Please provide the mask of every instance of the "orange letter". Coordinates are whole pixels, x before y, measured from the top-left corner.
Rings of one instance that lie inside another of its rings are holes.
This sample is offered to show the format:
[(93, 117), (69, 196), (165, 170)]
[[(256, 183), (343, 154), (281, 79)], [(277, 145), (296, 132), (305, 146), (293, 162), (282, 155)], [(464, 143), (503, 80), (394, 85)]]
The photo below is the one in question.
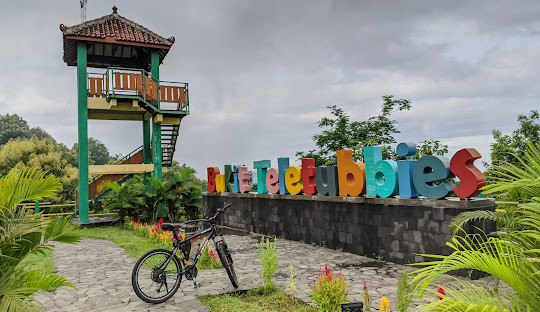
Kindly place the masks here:
[(340, 150), (336, 152), (337, 154), (338, 177), (339, 185), (339, 196), (345, 196), (349, 195), (354, 197), (365, 193), (366, 186), (365, 175), (365, 163), (353, 163), (352, 150)]

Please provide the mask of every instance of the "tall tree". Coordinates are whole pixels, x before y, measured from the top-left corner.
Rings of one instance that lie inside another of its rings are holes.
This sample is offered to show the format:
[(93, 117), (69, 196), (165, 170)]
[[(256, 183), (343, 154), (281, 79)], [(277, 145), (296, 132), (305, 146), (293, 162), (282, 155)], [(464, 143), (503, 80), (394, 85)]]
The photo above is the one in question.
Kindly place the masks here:
[(0, 146), (4, 145), (11, 139), (15, 139), (20, 138), (24, 139), (33, 137), (34, 136), (40, 139), (49, 138), (53, 138), (46, 132), (40, 128), (30, 128), (27, 121), (26, 122), (23, 118), (16, 114), (8, 114), (4, 115), (0, 115)]
[(500, 130), (494, 129), (492, 132), (495, 142), (491, 144), (491, 164), (484, 163), (485, 167), (490, 171), (488, 175), (493, 173), (492, 170), (493, 166), (499, 166), (506, 163), (520, 166), (519, 159), (523, 158), (525, 154), (529, 149), (527, 142), (533, 145), (540, 143), (540, 113), (536, 110), (531, 110), (528, 115), (519, 114), (517, 120), (519, 123), (519, 128), (514, 131), (510, 134), (502, 134)]
[(18, 139), (12, 140), (5, 144), (0, 150), (0, 176), (5, 176), (9, 173), (14, 173), (20, 171), (26, 167), (36, 168), (38, 173), (47, 172), (52, 174), (59, 178), (63, 186), (58, 193), (52, 199), (57, 202), (64, 202), (74, 199), (74, 191), (77, 186), (78, 176), (78, 171), (66, 159), (65, 155), (53, 140), (49, 138), (40, 140), (36, 136), (29, 139)]
[[(108, 163), (111, 158), (109, 151), (105, 145), (105, 144), (98, 140), (90, 136), (88, 140), (89, 162), (90, 165), (104, 165)], [(78, 143), (75, 143), (72, 149), (76, 155), (78, 152)], [(77, 161), (77, 168), (78, 166), (78, 159)]]
[(313, 136), (317, 148), (306, 152), (300, 151), (295, 154), (300, 158), (314, 158), (317, 166), (324, 165), (332, 165), (336, 164), (335, 151), (343, 149), (351, 149), (353, 152), (353, 157), (355, 161), (363, 161), (363, 147), (368, 146), (383, 146), (383, 157), (388, 158), (395, 158), (395, 152), (391, 149), (390, 144), (396, 142), (393, 135), (401, 132), (396, 127), (397, 121), (391, 118), (391, 114), (397, 111), (408, 110), (412, 107), (410, 100), (402, 99), (394, 99), (394, 95), (386, 95), (382, 97), (383, 101), (382, 107), (379, 114), (362, 121), (350, 121), (350, 116), (341, 109), (335, 105), (328, 106), (333, 117), (324, 117), (316, 124), (321, 128), (326, 128), (322, 132)]

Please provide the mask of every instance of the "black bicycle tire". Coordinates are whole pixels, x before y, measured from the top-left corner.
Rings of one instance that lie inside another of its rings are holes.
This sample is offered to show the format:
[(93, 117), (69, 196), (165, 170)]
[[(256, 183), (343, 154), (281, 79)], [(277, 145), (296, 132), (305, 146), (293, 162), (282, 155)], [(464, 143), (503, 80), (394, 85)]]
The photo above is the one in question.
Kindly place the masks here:
[(233, 287), (238, 288), (238, 283), (234, 268), (232, 263), (227, 262), (227, 257), (228, 249), (226, 245), (223, 241), (219, 241), (217, 244), (217, 248), (216, 248), (222, 264), (226, 271), (231, 282), (233, 286)]
[[(182, 276), (181, 272), (178, 272), (179, 274), (177, 281), (170, 292), (165, 295), (165, 296), (158, 299), (154, 299), (146, 296), (140, 289), (137, 280), (138, 272), (141, 266), (142, 262), (146, 260), (149, 256), (155, 253), (165, 253), (169, 256), (171, 255), (172, 251), (165, 249), (154, 249), (149, 251), (139, 258), (134, 267), (132, 273), (132, 287), (134, 291), (140, 299), (148, 303), (156, 304), (165, 302), (169, 299), (176, 293), (179, 288), (181, 284)], [(171, 260), (174, 261), (178, 269), (182, 270), (181, 262), (175, 254)]]

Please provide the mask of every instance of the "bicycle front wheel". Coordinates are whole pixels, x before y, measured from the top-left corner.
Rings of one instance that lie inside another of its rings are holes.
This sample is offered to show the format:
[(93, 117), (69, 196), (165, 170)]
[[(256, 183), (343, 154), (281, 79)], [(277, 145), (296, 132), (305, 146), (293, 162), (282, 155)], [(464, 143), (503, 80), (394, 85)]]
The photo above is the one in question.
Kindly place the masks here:
[(216, 250), (217, 249), (219, 257), (224, 268), (225, 268), (230, 280), (232, 284), (235, 288), (238, 288), (238, 283), (235, 271), (233, 265), (233, 263), (232, 258), (228, 249), (228, 248), (224, 242), (225, 241), (218, 241)]
[(173, 296), (180, 286), (183, 272), (181, 261), (170, 250), (162, 249), (156, 249), (148, 252), (141, 257), (136, 263), (132, 273), (132, 285), (135, 292), (139, 298), (148, 303), (161, 303)]

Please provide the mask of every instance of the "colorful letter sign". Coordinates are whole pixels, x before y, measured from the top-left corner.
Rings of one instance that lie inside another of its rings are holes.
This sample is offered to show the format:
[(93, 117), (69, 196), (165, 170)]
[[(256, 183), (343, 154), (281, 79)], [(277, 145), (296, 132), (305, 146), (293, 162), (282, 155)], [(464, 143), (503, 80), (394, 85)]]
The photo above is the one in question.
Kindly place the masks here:
[(249, 184), (250, 174), (248, 171), (247, 167), (241, 165), (238, 169), (239, 189), (240, 193), (247, 193), (251, 191), (251, 187)]
[(271, 163), (270, 160), (263, 160), (259, 161), (255, 161), (254, 163), (254, 167), (257, 171), (257, 182), (258, 180), (257, 190), (259, 194), (264, 194), (268, 193), (268, 191), (266, 187), (266, 178), (267, 168), (271, 167)]
[[(416, 164), (416, 160), (402, 160), (397, 162), (398, 168), (399, 194), (401, 198), (414, 198), (420, 196), (414, 185), (413, 180), (413, 170)], [(416, 154), (416, 145), (413, 143), (408, 142), (404, 143), (401, 143), (397, 146), (396, 151), (399, 156), (403, 157), (412, 156)]]
[(303, 187), (305, 195), (313, 195), (317, 193), (316, 181), (315, 176), (315, 159), (311, 158), (302, 158), (302, 167), (301, 172), (303, 183)]
[(337, 165), (338, 169), (339, 191), (339, 196), (357, 196), (364, 193), (366, 187), (365, 172), (365, 165), (362, 163), (353, 163), (352, 150), (339, 150), (337, 153)]
[(216, 180), (215, 182), (216, 175), (220, 174), (220, 171), (218, 167), (208, 167), (207, 170), (207, 188), (208, 192), (215, 192), (216, 190)]
[(481, 171), (473, 165), (474, 160), (482, 157), (474, 148), (467, 148), (459, 151), (453, 156), (450, 163), (450, 167), (454, 175), (460, 178), (461, 184), (453, 190), (456, 195), (461, 198), (466, 198), (476, 196), (481, 193), (480, 188), (486, 185), (485, 177)]
[(438, 199), (446, 197), (451, 192), (454, 187), (453, 183), (449, 182), (442, 182), (438, 185), (434, 182), (439, 182), (443, 180), (454, 176), (450, 170), (450, 161), (448, 158), (440, 156), (425, 156), (418, 160), (413, 172), (413, 179), (416, 189), (425, 197), (433, 199)]
[[(340, 150), (336, 152), (337, 166), (325, 166), (315, 167), (315, 158), (302, 158), (302, 166), (289, 166), (289, 158), (283, 157), (277, 159), (278, 167), (272, 169), (270, 160), (254, 161), (254, 167), (257, 171), (258, 194), (297, 194), (329, 196), (359, 196), (365, 193), (367, 197), (390, 197), (398, 194), (402, 198), (415, 198), (421, 195), (431, 199), (444, 198), (453, 192), (461, 199), (477, 196), (485, 183), (485, 178), (481, 171), (473, 165), (474, 161), (482, 156), (473, 148), (464, 148), (453, 155), (452, 160), (441, 156), (425, 156), (417, 160), (413, 157), (416, 153), (416, 144), (408, 142), (397, 144), (396, 151), (398, 155), (407, 159), (398, 161), (382, 159), (382, 148), (376, 146), (363, 148), (365, 164), (360, 162), (353, 162), (352, 150)], [(208, 192), (225, 192), (246, 193), (252, 191), (249, 183), (251, 175), (247, 167), (226, 165), (223, 176), (218, 167), (207, 167)], [(461, 184), (457, 187), (447, 180), (456, 176), (460, 179)]]
[(373, 197), (378, 196), (383, 197), (387, 197), (398, 194), (398, 173), (397, 162), (392, 160), (382, 160), (382, 147), (364, 147), (364, 154), (366, 165), (366, 179), (368, 184), (367, 191), (367, 197)]
[(285, 183), (286, 187), (290, 194), (296, 195), (302, 192), (303, 190), (303, 184), (301, 172), (301, 167), (299, 166), (294, 166), (288, 168), (285, 175)]
[(326, 167), (325, 165), (320, 167), (316, 167), (315, 171), (317, 190), (319, 195), (337, 196), (339, 192), (338, 183), (338, 171), (337, 166), (332, 166)]
[(274, 194), (278, 194), (280, 190), (279, 174), (277, 169), (273, 168), (269, 168), (267, 172), (266, 177), (266, 186), (267, 188), (269, 193)]

